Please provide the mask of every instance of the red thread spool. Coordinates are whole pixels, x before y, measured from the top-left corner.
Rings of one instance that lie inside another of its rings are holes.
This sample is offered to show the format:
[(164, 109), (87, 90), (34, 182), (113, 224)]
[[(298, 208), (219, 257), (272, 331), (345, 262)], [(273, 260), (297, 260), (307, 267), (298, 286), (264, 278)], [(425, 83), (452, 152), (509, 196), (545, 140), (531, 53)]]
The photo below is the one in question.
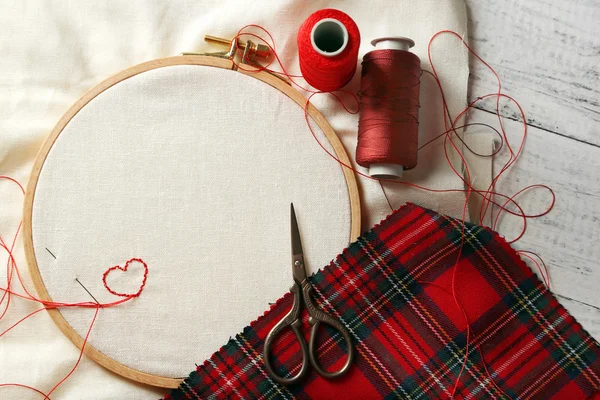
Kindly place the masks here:
[(377, 49), (366, 54), (363, 58), (362, 66), (360, 100), (360, 112), (356, 160), (358, 164), (369, 169), (369, 175), (375, 178), (386, 179), (401, 178), (404, 170), (413, 169), (417, 164), (419, 95), (420, 83), (420, 59), (408, 50), (415, 45), (411, 39), (399, 37), (375, 39), (371, 42)]
[(309, 84), (320, 91), (328, 92), (338, 90), (351, 80), (355, 73), (357, 64), (358, 52), (360, 45), (360, 33), (356, 24), (351, 17), (341, 11), (334, 9), (322, 9), (310, 15), (300, 27), (297, 38), (299, 53), (299, 62), (302, 75)]

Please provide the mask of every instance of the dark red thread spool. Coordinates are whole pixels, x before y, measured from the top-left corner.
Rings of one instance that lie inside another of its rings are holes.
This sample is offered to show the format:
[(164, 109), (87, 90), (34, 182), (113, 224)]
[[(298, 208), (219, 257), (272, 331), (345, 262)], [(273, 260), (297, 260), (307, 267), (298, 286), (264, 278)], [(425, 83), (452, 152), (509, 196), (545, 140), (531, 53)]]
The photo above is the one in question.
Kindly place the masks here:
[(356, 158), (358, 164), (369, 169), (369, 175), (376, 178), (387, 179), (401, 178), (404, 170), (413, 169), (417, 164), (419, 95), (420, 83), (420, 59), (408, 50), (415, 45), (411, 39), (400, 37), (386, 37), (370, 42), (377, 48), (363, 56), (361, 80), (360, 101), (360, 112)]
[(360, 45), (360, 33), (356, 24), (351, 17), (341, 11), (333, 9), (322, 9), (310, 15), (300, 27), (297, 38), (299, 54), (299, 62), (301, 71), (304, 78), (311, 86), (321, 91), (328, 92), (338, 90), (351, 80), (355, 73), (357, 64), (358, 53)]

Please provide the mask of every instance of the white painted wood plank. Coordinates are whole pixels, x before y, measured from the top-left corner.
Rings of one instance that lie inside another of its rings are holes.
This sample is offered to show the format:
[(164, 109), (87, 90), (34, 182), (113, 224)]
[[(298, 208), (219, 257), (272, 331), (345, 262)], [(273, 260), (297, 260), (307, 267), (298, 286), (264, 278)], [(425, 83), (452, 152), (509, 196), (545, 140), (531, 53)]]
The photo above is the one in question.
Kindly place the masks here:
[(600, 341), (600, 309), (592, 307), (562, 296), (556, 296), (560, 302), (578, 321), (590, 335)]
[[(600, 149), (529, 127), (527, 141), (523, 155), (508, 175), (501, 179), (496, 191), (509, 195), (530, 184), (543, 183), (553, 188), (556, 194), (556, 203), (552, 212), (546, 216), (528, 221), (527, 235), (518, 243), (518, 248), (528, 248), (543, 255), (552, 268), (553, 288), (558, 293), (600, 307), (600, 247), (596, 244), (600, 236), (600, 176), (597, 172), (600, 167)], [(524, 195), (518, 199), (527, 212), (542, 211), (551, 197), (543, 190), (536, 190)], [(521, 226), (520, 218), (504, 216), (499, 223), (499, 231), (509, 239), (516, 236)], [(513, 121), (505, 121), (506, 130), (516, 146), (517, 138), (521, 131), (521, 124)], [(494, 116), (481, 111), (475, 111), (469, 120), (493, 124), (497, 122)], [(503, 158), (497, 158), (494, 163), (496, 171), (501, 167)]]
[[(522, 187), (534, 183), (547, 183), (555, 189), (557, 196), (556, 208), (547, 216), (529, 221), (527, 234), (515, 247), (535, 251), (544, 257), (550, 269), (553, 290), (561, 302), (595, 338), (600, 338), (600, 247), (597, 243), (600, 233), (600, 154), (600, 137), (600, 2), (596, 0), (580, 0), (565, 2), (550, 0), (512, 0), (501, 2), (466, 0), (470, 18), (470, 42), (478, 53), (495, 68), (502, 78), (504, 91), (518, 99), (525, 110), (528, 123), (541, 129), (530, 128), (525, 153), (508, 178), (498, 186), (499, 191), (511, 194)], [(471, 61), (471, 93), (472, 98), (496, 90), (496, 80), (482, 65)], [(522, 203), (529, 211), (539, 210), (547, 197), (539, 191), (522, 197)], [(498, 229), (510, 238), (517, 233), (521, 222), (509, 216), (503, 219)], [(470, 121), (495, 122), (495, 116), (481, 111), (471, 113)], [(510, 121), (505, 124), (511, 133), (520, 132), (520, 123)], [(492, 112), (495, 103), (489, 102), (483, 108)], [(505, 115), (515, 118), (517, 114), (505, 108)], [(590, 144), (581, 143), (558, 135), (567, 136)], [(500, 160), (495, 160), (496, 170), (501, 166)]]
[[(600, 1), (596, 0), (508, 0), (504, 1), (466, 0), (470, 22), (470, 41), (477, 52), (500, 73), (505, 91), (516, 97), (525, 109), (528, 122), (535, 126), (595, 144), (600, 146)], [(481, 64), (471, 61), (471, 97), (495, 91), (497, 86), (494, 76)]]
[[(573, 300), (560, 301), (567, 306), (587, 329), (596, 333), (595, 337), (600, 338), (598, 330), (600, 323), (600, 248), (597, 241), (600, 237), (600, 173), (600, 148), (555, 135), (536, 128), (528, 127), (528, 137), (523, 155), (510, 174), (501, 180), (497, 188), (498, 192), (511, 195), (527, 185), (543, 182), (554, 189), (557, 197), (553, 211), (547, 216), (529, 220), (526, 234), (514, 247), (535, 252), (541, 255), (548, 264), (553, 292)], [(550, 198), (546, 191), (532, 191), (520, 197), (518, 202), (529, 212), (541, 211)], [(505, 214), (498, 226), (498, 231), (510, 240), (518, 234), (521, 224), (519, 219)], [(476, 109), (469, 117), (469, 121), (497, 124), (496, 116)], [(506, 121), (505, 126), (515, 147), (522, 130), (522, 124), (515, 121)], [(494, 163), (496, 171), (501, 167), (503, 158), (497, 158)]]

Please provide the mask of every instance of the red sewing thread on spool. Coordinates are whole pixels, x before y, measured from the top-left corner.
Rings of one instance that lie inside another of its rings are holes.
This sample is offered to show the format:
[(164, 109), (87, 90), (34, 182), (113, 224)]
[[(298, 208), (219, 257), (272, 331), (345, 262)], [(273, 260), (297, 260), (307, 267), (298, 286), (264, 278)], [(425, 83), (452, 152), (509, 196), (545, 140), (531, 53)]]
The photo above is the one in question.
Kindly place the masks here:
[(415, 45), (411, 39), (400, 37), (387, 37), (374, 40), (370, 43), (377, 48), (363, 56), (360, 98), (360, 114), (356, 160), (358, 164), (368, 169), (371, 177), (382, 179), (397, 179), (402, 177), (403, 171), (416, 167), (418, 148), (418, 124), (420, 73), (420, 59), (408, 50)]
[(327, 92), (338, 90), (349, 82), (355, 74), (360, 43), (360, 33), (356, 24), (351, 17), (341, 11), (333, 9), (322, 9), (310, 15), (301, 26), (298, 32), (297, 40), (298, 44), (300, 69), (305, 80), (312, 86), (320, 91)]

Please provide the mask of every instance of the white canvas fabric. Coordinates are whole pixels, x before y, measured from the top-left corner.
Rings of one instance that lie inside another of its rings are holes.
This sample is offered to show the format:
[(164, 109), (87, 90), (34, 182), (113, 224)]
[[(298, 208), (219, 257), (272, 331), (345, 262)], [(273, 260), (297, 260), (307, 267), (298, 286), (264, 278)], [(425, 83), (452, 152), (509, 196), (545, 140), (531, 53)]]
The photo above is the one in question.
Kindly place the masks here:
[[(324, 153), (307, 130), (302, 108), (278, 90), (252, 77), (228, 70), (198, 66), (171, 66), (139, 74), (103, 92), (77, 113), (55, 141), (38, 178), (32, 216), (32, 235), (37, 263), (51, 297), (72, 303), (91, 300), (73, 278), (77, 277), (103, 304), (118, 299), (104, 288), (101, 277), (106, 269), (135, 257), (143, 259), (149, 267), (148, 280), (143, 295), (131, 303), (102, 311), (89, 342), (106, 355), (130, 367), (160, 376), (183, 377), (196, 362), (207, 358), (247, 322), (252, 321), (289, 289), (292, 279), (290, 259), (290, 202), (294, 203), (303, 236), (307, 264), (313, 272), (330, 262), (350, 241), (350, 212), (348, 191), (340, 166)], [(115, 270), (109, 277), (118, 293), (135, 293), (143, 275), (142, 269), (122, 274)], [(82, 337), (90, 324), (90, 310), (71, 309), (62, 311), (68, 321)], [(319, 141), (328, 143), (322, 133)]]
[[(245, 124), (240, 141), (210, 141), (192, 134), (197, 131), (184, 116), (213, 112), (220, 113), (246, 105), (256, 113), (271, 106), (268, 123), (283, 123), (303, 150), (312, 145), (297, 106), (260, 82), (224, 71), (209, 78), (189, 67), (152, 72), (113, 90), (128, 90), (128, 97), (107, 93), (98, 105), (53, 148), (40, 180), (40, 197), (35, 203), (34, 230), (38, 260), (48, 246), (58, 258), (41, 266), (51, 294), (63, 301), (87, 301), (86, 293), (69, 281), (76, 276), (103, 301), (111, 299), (99, 282), (98, 272), (136, 256), (146, 259), (150, 269), (147, 289), (137, 301), (111, 310), (102, 310), (90, 341), (121, 362), (138, 369), (168, 376), (183, 376), (256, 315), (289, 287), (288, 202), (298, 201), (299, 223), (312, 233), (304, 235), (311, 268), (316, 269), (344, 247), (349, 223), (347, 196), (339, 167), (319, 151), (306, 151), (298, 161), (288, 150), (260, 135), (261, 124)], [(36, 152), (58, 119), (82, 93), (113, 73), (141, 62), (186, 51), (222, 50), (202, 43), (204, 33), (231, 38), (243, 24), (261, 24), (273, 33), (282, 59), (290, 73), (298, 73), (295, 31), (309, 14), (323, 7), (339, 8), (355, 18), (362, 35), (360, 56), (373, 49), (368, 42), (377, 36), (408, 35), (418, 43), (414, 50), (427, 70), (427, 41), (440, 29), (452, 29), (467, 37), (465, 5), (462, 0), (393, 2), (291, 1), (179, 1), (163, 2), (3, 2), (0, 6), (0, 46), (3, 56), (0, 71), (0, 172), (26, 183)], [(57, 329), (46, 314), (41, 313), (0, 339), (0, 382), (20, 382), (47, 391), (73, 366), (79, 352)], [(55, 392), (53, 399), (155, 398), (165, 392), (128, 381), (111, 373), (84, 357), (76, 373)], [(465, 107), (469, 58), (458, 40), (443, 36), (434, 44), (434, 58), (453, 114)], [(258, 163), (248, 159), (234, 171), (233, 163), (204, 164), (198, 153), (217, 159), (204, 145), (231, 152), (251, 143), (269, 148), (268, 159), (298, 170), (277, 169), (275, 176), (301, 176), (299, 186), (251, 174)], [(415, 183), (437, 189), (462, 189), (462, 183), (446, 165), (440, 140), (419, 155), (419, 167), (406, 175)], [(464, 193), (433, 194), (386, 184), (386, 190), (394, 207), (408, 201), (454, 216), (462, 215)], [(335, 129), (353, 158), (358, 117), (346, 114), (329, 96), (316, 96), (314, 102)], [(443, 132), (441, 104), (433, 82), (425, 75), (422, 82), (420, 141)], [(6, 182), (1, 182), (0, 234), (7, 240), (21, 220), (22, 196)], [(365, 229), (391, 212), (378, 183), (360, 178)], [(233, 81), (251, 85), (260, 96), (245, 103), (248, 94), (199, 96), (198, 91)], [(240, 207), (251, 193), (238, 192), (226, 179), (242, 180), (257, 191), (262, 200), (278, 196), (284, 201), (259, 203), (265, 208)], [(15, 300), (6, 319), (0, 323), (0, 330), (40, 306)], [(93, 317), (90, 311), (71, 310), (65, 315), (81, 333)], [(0, 388), (0, 397), (34, 399), (40, 396), (21, 389)], [(147, 130), (148, 147), (137, 141), (149, 115), (156, 116), (158, 131)], [(226, 252), (193, 254), (208, 244), (216, 248), (239, 247), (235, 255)], [(30, 284), (20, 240), (15, 253), (26, 282)], [(220, 226), (227, 231), (214, 233), (215, 243), (201, 243), (212, 235), (201, 226)], [(196, 316), (176, 329), (170, 328), (172, 315), (189, 318)], [(201, 305), (185, 303), (199, 286)], [(316, 182), (322, 190), (309, 196), (304, 190)], [(100, 133), (97, 126), (115, 122), (113, 131)], [(152, 305), (152, 301), (174, 295), (174, 301)], [(121, 163), (138, 168), (130, 173), (117, 167)], [(53, 170), (72, 177), (69, 181), (51, 175)], [(212, 181), (201, 169), (222, 174)], [(358, 90), (358, 73), (347, 88)], [(197, 186), (176, 185), (181, 180), (199, 182)], [(102, 209), (127, 218), (107, 218)], [(130, 124), (133, 137), (123, 133), (124, 123)], [(236, 245), (216, 241), (229, 236)], [(259, 270), (238, 267), (246, 261)], [(136, 164), (138, 160), (161, 163), (152, 165)], [(51, 265), (60, 266), (60, 273), (54, 274)], [(182, 145), (187, 139), (195, 144), (187, 148)], [(191, 164), (176, 165), (179, 158)], [(115, 140), (102, 141), (105, 133)], [(169, 126), (183, 136), (166, 131)], [(174, 87), (188, 87), (175, 94)], [(182, 99), (199, 97), (186, 104)], [(325, 236), (322, 242), (311, 238)]]

